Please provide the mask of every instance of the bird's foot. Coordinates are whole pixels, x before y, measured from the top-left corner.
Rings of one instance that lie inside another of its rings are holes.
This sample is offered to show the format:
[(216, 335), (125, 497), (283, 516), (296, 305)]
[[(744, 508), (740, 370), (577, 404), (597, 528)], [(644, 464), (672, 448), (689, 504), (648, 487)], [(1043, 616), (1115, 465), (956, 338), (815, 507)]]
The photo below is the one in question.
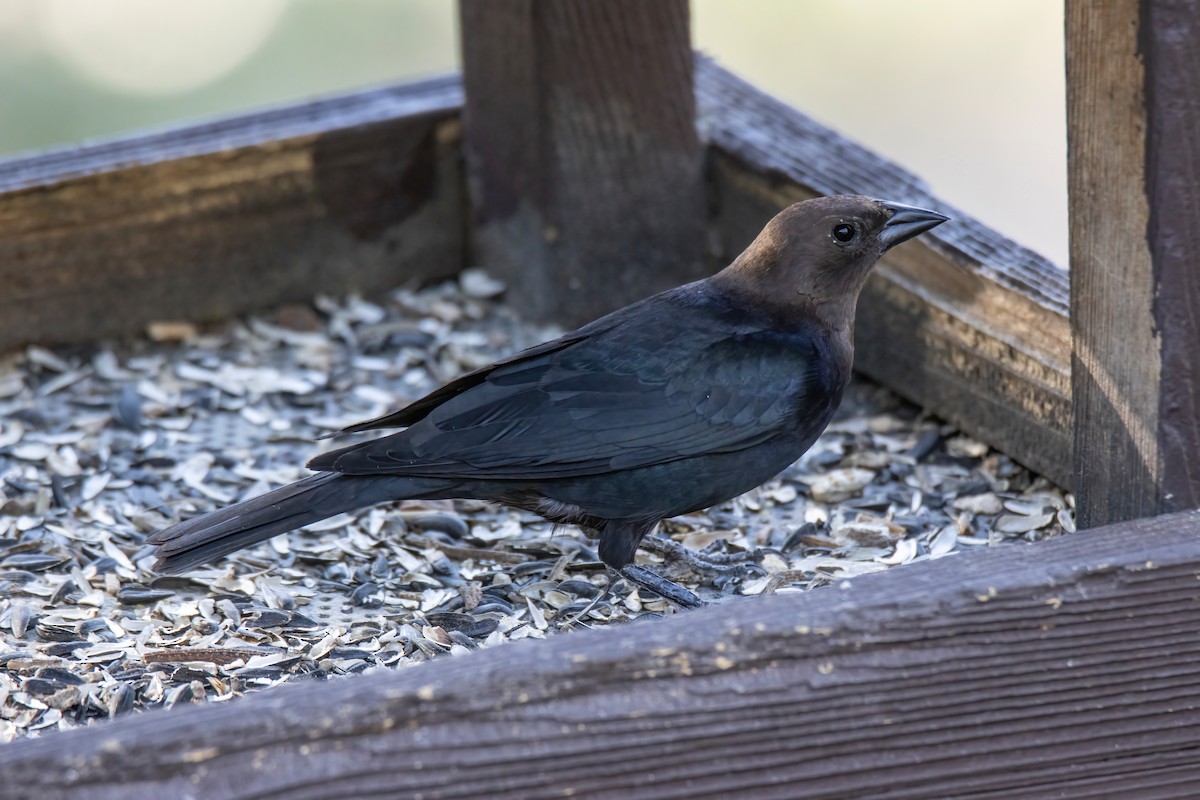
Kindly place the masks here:
[(706, 605), (697, 595), (677, 584), (658, 575), (645, 567), (631, 564), (617, 570), (618, 574), (640, 587), (648, 590), (684, 609), (700, 608)]
[(695, 571), (704, 574), (743, 576), (752, 571), (762, 571), (754, 562), (758, 556), (757, 551), (732, 554), (701, 554), (665, 536), (659, 535), (649, 535), (642, 540), (641, 546), (665, 556), (670, 560), (682, 562)]

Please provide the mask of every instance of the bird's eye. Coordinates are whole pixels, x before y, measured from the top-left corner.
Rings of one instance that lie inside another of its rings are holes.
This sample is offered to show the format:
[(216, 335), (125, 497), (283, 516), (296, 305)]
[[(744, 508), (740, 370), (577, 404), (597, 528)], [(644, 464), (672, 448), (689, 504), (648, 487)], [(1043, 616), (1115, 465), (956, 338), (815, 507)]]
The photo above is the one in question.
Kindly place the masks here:
[(842, 223), (835, 226), (832, 230), (832, 235), (835, 240), (840, 243), (847, 243), (854, 239), (857, 232), (854, 226), (849, 224)]

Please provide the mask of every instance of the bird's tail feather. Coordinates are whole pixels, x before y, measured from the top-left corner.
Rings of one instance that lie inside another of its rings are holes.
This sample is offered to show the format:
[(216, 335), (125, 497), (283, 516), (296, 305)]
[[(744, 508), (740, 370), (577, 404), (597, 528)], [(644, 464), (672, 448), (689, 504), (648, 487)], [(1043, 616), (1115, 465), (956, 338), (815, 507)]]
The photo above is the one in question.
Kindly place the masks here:
[(405, 493), (405, 480), (392, 477), (353, 477), (332, 473), (320, 473), (270, 491), (262, 495), (205, 515), (182, 522), (152, 534), (145, 542), (156, 546), (155, 570), (170, 574), (180, 573), (280, 534), (337, 514), (392, 499), (402, 499), (423, 494), (415, 484), (410, 495)]

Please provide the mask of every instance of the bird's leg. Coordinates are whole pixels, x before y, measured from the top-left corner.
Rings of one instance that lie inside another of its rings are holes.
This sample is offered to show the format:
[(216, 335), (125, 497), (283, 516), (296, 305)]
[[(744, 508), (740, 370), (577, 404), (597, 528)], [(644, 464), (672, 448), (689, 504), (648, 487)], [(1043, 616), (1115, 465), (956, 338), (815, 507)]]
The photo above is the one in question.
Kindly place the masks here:
[(669, 558), (683, 562), (698, 572), (712, 574), (743, 574), (752, 569), (762, 570), (757, 565), (752, 563), (758, 557), (757, 550), (739, 554), (701, 554), (663, 535), (649, 535), (644, 538), (641, 544), (644, 548), (655, 551)]
[(655, 593), (683, 608), (690, 609), (706, 605), (695, 594), (679, 585), (656, 574), (650, 570), (632, 563), (638, 546), (645, 536), (658, 522), (657, 518), (636, 520), (607, 520), (600, 532), (599, 553), (602, 561), (620, 575), (640, 587)]
[(707, 604), (695, 594), (683, 587), (658, 575), (645, 567), (633, 563), (616, 570), (617, 573), (641, 588), (645, 588), (684, 609), (691, 609), (703, 607)]

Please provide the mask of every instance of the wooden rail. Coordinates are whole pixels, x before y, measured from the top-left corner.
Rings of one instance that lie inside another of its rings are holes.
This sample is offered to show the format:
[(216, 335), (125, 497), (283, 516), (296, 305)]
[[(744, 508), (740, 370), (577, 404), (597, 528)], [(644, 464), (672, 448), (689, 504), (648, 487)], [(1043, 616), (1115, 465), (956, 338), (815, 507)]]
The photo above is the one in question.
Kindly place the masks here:
[(463, 264), (463, 186), (459, 155), (460, 86), (452, 77), (315, 102), (44, 154), (0, 162), (0, 351), (22, 343), (88, 341), (141, 329), (149, 321), (168, 319), (209, 320), (335, 291), (370, 290), (456, 273)]
[(0, 747), (0, 799), (207, 797), (304, 800), (336, 797), (459, 798), (846, 798), (1183, 798), (1199, 786), (1200, 688), (1200, 511), (1119, 525), (1028, 547), (1013, 546), (921, 563), (807, 593), (748, 599), (647, 624), (578, 632), (335, 682), (287, 686), (220, 706), (180, 708)]

